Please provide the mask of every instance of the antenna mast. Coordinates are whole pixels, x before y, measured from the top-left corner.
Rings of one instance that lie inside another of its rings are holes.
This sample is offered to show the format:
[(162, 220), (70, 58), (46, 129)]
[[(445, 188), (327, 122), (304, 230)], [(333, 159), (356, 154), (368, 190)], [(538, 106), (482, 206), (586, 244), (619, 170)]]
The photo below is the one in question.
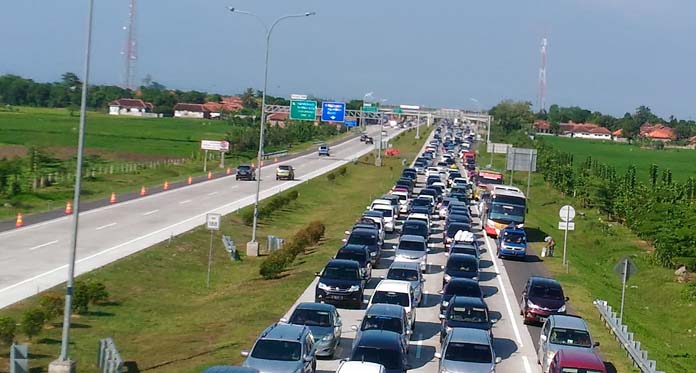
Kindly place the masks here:
[(538, 99), (539, 111), (542, 112), (546, 110), (546, 75), (547, 53), (547, 47), (548, 45), (547, 38), (544, 37), (542, 40), (541, 49), (541, 66), (539, 72), (539, 86)]
[(124, 57), (125, 67), (123, 87), (129, 89), (133, 89), (134, 87), (135, 74), (137, 58), (136, 18), (136, 0), (130, 0), (128, 24), (124, 28), (127, 33), (127, 38), (125, 47), (122, 53)]

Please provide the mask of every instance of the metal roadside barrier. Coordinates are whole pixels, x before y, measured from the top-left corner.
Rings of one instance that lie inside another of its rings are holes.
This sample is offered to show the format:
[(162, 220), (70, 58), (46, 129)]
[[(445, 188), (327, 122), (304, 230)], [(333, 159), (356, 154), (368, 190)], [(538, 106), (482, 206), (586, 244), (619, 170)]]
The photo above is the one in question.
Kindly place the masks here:
[(604, 321), (605, 325), (622, 345), (633, 362), (634, 366), (638, 368), (644, 373), (663, 373), (665, 372), (656, 370), (656, 360), (648, 360), (648, 352), (640, 348), (641, 343), (634, 340), (634, 334), (628, 331), (628, 327), (622, 324), (621, 320), (608, 304), (606, 301), (597, 299), (593, 302), (600, 314), (601, 319)]
[(230, 237), (231, 236), (223, 235), (222, 238), (223, 244), (226, 250), (229, 254), (232, 261), (235, 261), (239, 259), (238, 253), (234, 242)]
[(28, 346), (24, 344), (17, 344), (13, 343), (11, 346), (10, 355), (10, 373), (27, 373), (30, 371), (29, 369)]
[(282, 247), (284, 243), (284, 239), (272, 235), (268, 235), (267, 240), (267, 249), (269, 254), (273, 252), (274, 251), (278, 250)]
[(263, 157), (261, 158), (265, 160), (270, 159), (277, 157), (283, 157), (288, 155), (288, 151), (287, 150), (284, 150), (280, 151), (272, 152), (268, 153), (264, 153)]
[(97, 365), (102, 373), (122, 373), (124, 370), (124, 363), (117, 348), (113, 339), (111, 337), (99, 340), (99, 352)]

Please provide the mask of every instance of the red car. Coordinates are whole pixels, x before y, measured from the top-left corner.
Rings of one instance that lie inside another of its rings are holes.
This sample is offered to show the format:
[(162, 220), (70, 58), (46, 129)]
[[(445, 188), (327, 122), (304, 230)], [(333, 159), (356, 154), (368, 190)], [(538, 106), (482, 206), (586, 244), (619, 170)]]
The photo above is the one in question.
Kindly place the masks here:
[(556, 353), (549, 366), (549, 373), (607, 373), (604, 362), (602, 360), (595, 352), (589, 350), (569, 349), (561, 349)]

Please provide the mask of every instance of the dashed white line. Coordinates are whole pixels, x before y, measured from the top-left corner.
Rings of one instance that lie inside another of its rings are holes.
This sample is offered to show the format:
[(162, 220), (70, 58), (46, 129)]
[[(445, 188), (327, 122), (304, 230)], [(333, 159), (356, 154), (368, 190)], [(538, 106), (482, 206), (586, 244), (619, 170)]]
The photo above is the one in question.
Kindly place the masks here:
[(159, 211), (159, 209), (154, 209), (156, 210), (149, 211), (145, 213), (142, 214), (143, 216), (147, 216), (155, 213)]
[(100, 230), (111, 227), (117, 225), (117, 223), (113, 222), (115, 223), (112, 223), (102, 226), (96, 228), (97, 231)]
[(215, 191), (207, 194), (208, 196), (212, 196), (218, 194), (219, 192), (217, 191)]
[(524, 363), (525, 370), (527, 373), (531, 373), (532, 371), (531, 366), (528, 359), (526, 355), (522, 355), (523, 365)]
[(182, 205), (185, 204), (189, 203), (192, 201), (190, 200), (185, 200), (178, 203)]
[(48, 246), (56, 243), (60, 241), (57, 240), (55, 240), (53, 241), (39, 245), (33, 247), (28, 249), (30, 251), (31, 251)]

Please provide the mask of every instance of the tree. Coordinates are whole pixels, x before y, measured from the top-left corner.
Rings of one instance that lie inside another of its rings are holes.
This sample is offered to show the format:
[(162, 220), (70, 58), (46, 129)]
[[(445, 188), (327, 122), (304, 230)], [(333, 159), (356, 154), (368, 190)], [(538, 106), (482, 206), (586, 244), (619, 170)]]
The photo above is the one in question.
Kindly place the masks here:
[(647, 123), (651, 123), (664, 122), (664, 121), (652, 113), (650, 108), (646, 106), (642, 105), (635, 110), (633, 117), (637, 122), (640, 125)]
[(29, 309), (24, 312), (22, 316), (21, 327), (23, 333), (31, 340), (35, 336), (39, 334), (43, 328), (46, 318), (46, 316), (43, 310), (39, 308), (35, 308), (33, 309)]
[(640, 126), (641, 126), (640, 122), (633, 118), (630, 114), (626, 113), (623, 118), (619, 121), (621, 130), (622, 130), (622, 135), (629, 140), (629, 142), (636, 138), (640, 131)]
[(258, 105), (254, 95), (254, 91), (252, 88), (248, 88), (242, 93), (241, 98), (242, 103), (245, 108), (256, 108)]
[(11, 345), (14, 340), (15, 335), (17, 327), (15, 320), (9, 317), (5, 316), (0, 316), (0, 343), (7, 345)]
[(533, 123), (535, 117), (531, 109), (531, 102), (517, 102), (510, 100), (504, 100), (489, 110), (489, 114), (493, 116), (506, 133), (526, 127), (527, 127)]

